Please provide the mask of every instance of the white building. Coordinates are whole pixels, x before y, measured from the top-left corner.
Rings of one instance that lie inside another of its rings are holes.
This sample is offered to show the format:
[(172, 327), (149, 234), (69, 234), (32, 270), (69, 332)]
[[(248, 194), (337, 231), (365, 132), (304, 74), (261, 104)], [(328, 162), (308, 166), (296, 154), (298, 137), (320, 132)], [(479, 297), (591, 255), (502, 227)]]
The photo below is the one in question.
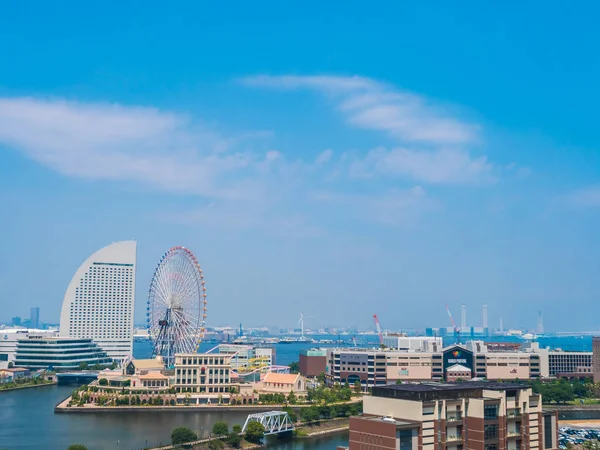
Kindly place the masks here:
[(67, 289), (63, 302), (60, 321), (60, 337), (91, 338), (113, 359), (123, 359), (132, 355), (133, 339), (136, 259), (136, 241), (125, 241), (112, 244), (101, 249), (89, 257), (79, 268), (73, 277)]
[(397, 335), (390, 334), (383, 337), (383, 343), (387, 348), (401, 350), (427, 352), (438, 352), (443, 348), (442, 337), (413, 336)]
[(19, 339), (25, 339), (31, 336), (46, 337), (54, 337), (58, 335), (58, 331), (21, 328), (9, 328), (5, 329), (0, 329), (0, 368), (7, 368), (10, 361), (14, 363), (17, 349), (17, 343)]

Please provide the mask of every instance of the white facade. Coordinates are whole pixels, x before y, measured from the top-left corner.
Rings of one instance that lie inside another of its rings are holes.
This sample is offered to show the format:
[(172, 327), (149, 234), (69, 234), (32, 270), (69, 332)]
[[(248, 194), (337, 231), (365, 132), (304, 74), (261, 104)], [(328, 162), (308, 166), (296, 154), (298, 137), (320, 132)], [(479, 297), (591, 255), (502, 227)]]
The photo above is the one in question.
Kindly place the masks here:
[(12, 328), (8, 329), (0, 329), (0, 368), (7, 368), (10, 361), (14, 363), (17, 347), (17, 343), (19, 339), (25, 339), (30, 336), (47, 337), (53, 337), (58, 336), (58, 331), (48, 330), (42, 330), (22, 328)]
[(60, 321), (60, 337), (92, 338), (113, 359), (123, 359), (132, 355), (133, 339), (136, 259), (136, 241), (125, 241), (112, 244), (101, 249), (89, 257), (79, 268), (73, 277), (67, 289), (63, 302)]
[(393, 335), (388, 335), (383, 337), (383, 342), (385, 346), (391, 349), (430, 352), (438, 352), (443, 348), (442, 337), (411, 336)]

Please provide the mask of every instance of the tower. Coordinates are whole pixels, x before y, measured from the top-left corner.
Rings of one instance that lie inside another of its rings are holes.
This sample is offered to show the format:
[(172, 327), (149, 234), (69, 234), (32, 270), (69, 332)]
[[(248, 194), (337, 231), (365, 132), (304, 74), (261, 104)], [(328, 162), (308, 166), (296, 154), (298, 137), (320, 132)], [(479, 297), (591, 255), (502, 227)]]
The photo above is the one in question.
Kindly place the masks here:
[(488, 312), (487, 308), (488, 306), (489, 305), (485, 304), (483, 306), (483, 319), (482, 326), (484, 330), (488, 328)]
[(38, 329), (40, 324), (39, 321), (39, 307), (30, 307), (30, 321), (29, 328)]
[(125, 241), (111, 244), (92, 254), (76, 271), (65, 293), (60, 318), (60, 336), (93, 339), (112, 358), (120, 360), (132, 355), (133, 345), (133, 337), (136, 261), (136, 241)]
[(542, 312), (540, 311), (542, 310), (538, 311), (538, 315), (537, 330), (536, 329), (537, 334), (541, 334), (544, 332), (543, 323)]
[(466, 312), (466, 304), (464, 303), (462, 303), (461, 308), (461, 331), (463, 331), (463, 332), (467, 329)]

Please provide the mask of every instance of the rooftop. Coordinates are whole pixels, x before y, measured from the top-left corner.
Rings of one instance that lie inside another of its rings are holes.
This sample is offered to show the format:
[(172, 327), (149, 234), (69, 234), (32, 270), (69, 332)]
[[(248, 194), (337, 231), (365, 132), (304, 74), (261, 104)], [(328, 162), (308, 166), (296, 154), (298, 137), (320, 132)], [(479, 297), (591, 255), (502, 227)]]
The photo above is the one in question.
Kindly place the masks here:
[(263, 380), (265, 382), (271, 383), (290, 384), (294, 384), (297, 380), (300, 374), (281, 374), (272, 372), (268, 372), (265, 376)]
[(395, 385), (391, 385), (379, 388), (380, 389), (387, 389), (399, 391), (414, 392), (430, 392), (451, 391), (478, 390), (482, 389), (487, 390), (494, 390), (499, 391), (525, 389), (529, 387), (527, 384), (515, 382), (481, 381), (464, 381), (466, 382), (444, 383), (410, 383)]
[(380, 397), (395, 398), (418, 401), (431, 401), (441, 399), (480, 398), (484, 397), (483, 391), (514, 391), (530, 388), (526, 384), (514, 382), (474, 381), (467, 381), (458, 383), (428, 383), (391, 385), (383, 387), (374, 387), (371, 394), (376, 397)]
[(158, 368), (162, 369), (164, 367), (163, 363), (162, 363), (156, 359), (133, 359), (132, 362), (133, 363), (135, 368), (140, 369), (151, 369)]

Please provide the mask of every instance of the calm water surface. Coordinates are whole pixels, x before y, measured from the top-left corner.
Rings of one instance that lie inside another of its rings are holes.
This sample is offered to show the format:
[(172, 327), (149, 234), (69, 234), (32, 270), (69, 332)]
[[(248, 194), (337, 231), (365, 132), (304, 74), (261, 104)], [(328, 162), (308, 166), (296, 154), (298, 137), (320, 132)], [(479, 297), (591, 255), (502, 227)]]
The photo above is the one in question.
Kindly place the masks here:
[[(144, 447), (146, 443), (155, 445), (168, 443), (171, 430), (179, 426), (187, 426), (200, 434), (207, 433), (216, 421), (224, 420), (231, 424), (243, 424), (247, 413), (227, 412), (150, 412), (79, 414), (54, 414), (53, 409), (56, 404), (68, 396), (73, 387), (52, 386), (0, 393), (0, 449), (15, 450), (65, 450), (70, 444), (79, 443), (86, 445), (89, 450), (138, 449)], [(273, 442), (268, 448), (280, 450), (317, 450), (334, 449), (337, 445), (347, 441), (347, 435), (340, 435), (317, 440), (281, 443)]]

